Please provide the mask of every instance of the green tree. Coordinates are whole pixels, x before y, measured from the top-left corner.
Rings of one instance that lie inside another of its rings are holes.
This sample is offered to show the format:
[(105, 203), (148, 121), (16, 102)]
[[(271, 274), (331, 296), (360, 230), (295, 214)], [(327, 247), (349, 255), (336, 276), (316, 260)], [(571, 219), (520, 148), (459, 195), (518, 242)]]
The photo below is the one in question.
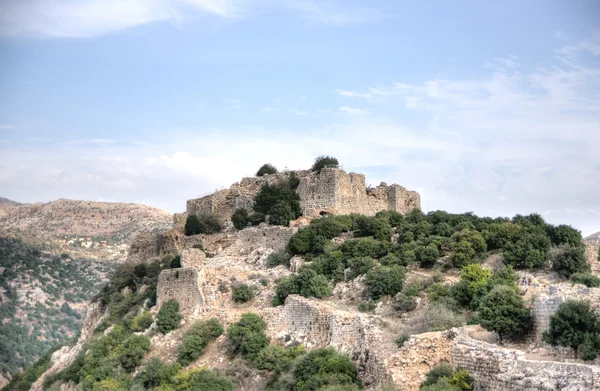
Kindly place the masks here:
[(157, 323), (158, 329), (161, 333), (166, 334), (175, 329), (178, 328), (181, 321), (183, 317), (179, 312), (180, 306), (178, 300), (169, 300), (163, 304), (158, 312), (157, 317)]
[(549, 226), (547, 230), (552, 244), (557, 245), (566, 244), (570, 246), (575, 247), (581, 246), (582, 240), (581, 232), (567, 225), (559, 225), (555, 227)]
[(375, 300), (377, 300), (381, 297), (387, 295), (394, 295), (401, 291), (404, 281), (406, 272), (404, 268), (396, 265), (388, 266), (383, 266), (379, 265), (368, 271), (365, 278), (365, 283), (370, 293), (371, 297)]
[(322, 168), (339, 168), (339, 163), (338, 161), (335, 157), (322, 155), (316, 158), (314, 163), (311, 169), (314, 172), (320, 172)]
[(133, 335), (124, 341), (121, 355), (120, 356), (120, 362), (122, 367), (128, 372), (132, 372), (141, 362), (144, 356), (150, 349), (150, 339), (144, 335)]
[(162, 385), (170, 383), (171, 379), (178, 373), (181, 367), (178, 363), (172, 364), (166, 364), (158, 357), (151, 357), (145, 364), (136, 376), (134, 380), (134, 384), (140, 384), (145, 389), (155, 389)]
[(276, 174), (278, 171), (276, 167), (269, 163), (267, 163), (262, 166), (259, 169), (256, 174), (257, 177), (261, 177), (265, 175)]
[(590, 267), (585, 257), (585, 250), (582, 245), (574, 246), (564, 245), (552, 258), (552, 269), (556, 272), (565, 277), (568, 278), (575, 273), (584, 273), (590, 271)]
[(240, 303), (245, 303), (253, 299), (255, 295), (255, 288), (247, 284), (235, 284), (232, 288), (232, 298), (235, 302)]
[(510, 243), (505, 246), (503, 254), (505, 264), (511, 265), (517, 269), (529, 268), (530, 269), (537, 269), (543, 266), (545, 262), (547, 253), (550, 247), (550, 240), (544, 232), (536, 231), (532, 231), (520, 236), (520, 238), (514, 243)]
[(288, 226), (290, 221), (295, 219), (295, 216), (289, 204), (284, 201), (280, 201), (271, 208), (269, 214), (269, 224), (274, 225)]
[(478, 264), (465, 265), (461, 270), (461, 280), (451, 288), (451, 293), (458, 303), (464, 306), (469, 307), (469, 306), (473, 307), (477, 304), (471, 305), (476, 295), (481, 289), (485, 289), (485, 287), (492, 276), (491, 272)]
[(233, 224), (236, 229), (241, 230), (247, 227), (249, 223), (249, 217), (247, 209), (243, 208), (237, 208), (232, 215), (231, 219)]
[(269, 345), (269, 339), (265, 333), (266, 325), (265, 321), (258, 315), (252, 312), (243, 314), (238, 322), (232, 324), (227, 331), (227, 336), (229, 340), (233, 354), (241, 354), (245, 359), (254, 360), (262, 349)]
[(499, 285), (494, 288), (482, 299), (479, 305), (479, 317), (482, 326), (488, 330), (497, 332), (501, 340), (506, 336), (517, 338), (522, 336), (530, 329), (532, 322), (531, 311), (525, 305), (522, 298), (515, 290), (508, 286), (503, 285)]
[(222, 226), (220, 222), (217, 217), (209, 214), (203, 214), (198, 217), (199, 225), (200, 229), (200, 233), (205, 234), (212, 234), (220, 232), (222, 230)]
[(572, 274), (570, 278), (574, 283), (586, 285), (588, 287), (593, 287), (591, 288), (597, 287), (595, 288), (600, 287), (600, 278), (588, 272), (583, 272), (585, 273), (576, 273)]
[(147, 329), (152, 325), (153, 321), (152, 313), (147, 310), (142, 313), (136, 316), (133, 320), (131, 324), (131, 329), (134, 331), (139, 332), (144, 331)]
[[(561, 304), (558, 309), (550, 318), (550, 326), (543, 336), (544, 342), (548, 343), (553, 346), (565, 346), (574, 349), (578, 354), (580, 346), (586, 342), (585, 351), (586, 357), (591, 356), (590, 351), (590, 345), (593, 347), (598, 340), (600, 331), (600, 323), (589, 302), (569, 300)], [(585, 341), (592, 337), (592, 341)]]
[(187, 366), (203, 354), (204, 350), (209, 343), (219, 337), (224, 331), (222, 324), (216, 318), (212, 318), (205, 321), (198, 321), (192, 324), (190, 328), (185, 335), (182, 343), (178, 348), (178, 356), (177, 361), (183, 366)]
[(186, 220), (185, 227), (185, 235), (188, 236), (200, 234), (200, 223), (198, 217), (195, 215), (189, 215)]

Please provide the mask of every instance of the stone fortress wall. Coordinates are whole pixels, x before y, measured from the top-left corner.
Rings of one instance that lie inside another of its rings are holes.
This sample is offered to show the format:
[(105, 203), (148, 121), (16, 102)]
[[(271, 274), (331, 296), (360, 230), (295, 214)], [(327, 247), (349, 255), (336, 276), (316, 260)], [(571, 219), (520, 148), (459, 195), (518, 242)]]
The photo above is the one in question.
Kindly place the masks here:
[(542, 338), (543, 332), (547, 330), (549, 326), (551, 316), (557, 311), (560, 304), (568, 300), (585, 300), (590, 302), (598, 315), (600, 315), (600, 288), (588, 288), (582, 285), (574, 285), (571, 283), (560, 283), (562, 284), (552, 285), (548, 287), (547, 291), (541, 294), (535, 298), (532, 309), (534, 322), (533, 337), (534, 341), (538, 344), (542, 344)]
[(182, 268), (164, 270), (160, 273), (157, 290), (157, 304), (159, 308), (167, 301), (172, 300), (178, 301), (180, 305), (180, 311), (185, 314), (192, 313), (203, 306), (204, 301), (198, 285), (198, 271), (194, 268), (190, 268), (184, 267)]
[[(358, 213), (368, 215), (373, 215), (382, 210), (393, 210), (403, 213), (409, 212), (415, 208), (420, 208), (420, 197), (417, 192), (409, 191), (398, 185), (388, 186), (385, 182), (374, 188), (366, 188), (366, 180), (364, 174), (348, 173), (340, 169), (325, 168), (319, 173), (308, 171), (295, 171), (295, 175), (301, 180), (297, 189), (300, 198), (300, 202), (304, 217), (318, 216), (322, 212), (336, 214)], [(237, 208), (252, 209), (253, 199), (263, 185), (267, 183), (272, 184), (290, 178), (290, 171), (259, 177), (253, 177), (243, 178), (241, 182), (233, 184), (229, 189), (222, 190), (201, 198), (188, 200), (186, 206), (186, 213), (174, 215), (174, 224), (176, 228), (183, 229), (187, 215), (212, 214), (223, 220), (228, 220)]]
[(588, 264), (590, 264), (593, 273), (600, 276), (600, 257), (599, 253), (600, 249), (600, 238), (595, 238), (593, 239), (584, 239), (584, 242), (586, 250), (585, 253)]

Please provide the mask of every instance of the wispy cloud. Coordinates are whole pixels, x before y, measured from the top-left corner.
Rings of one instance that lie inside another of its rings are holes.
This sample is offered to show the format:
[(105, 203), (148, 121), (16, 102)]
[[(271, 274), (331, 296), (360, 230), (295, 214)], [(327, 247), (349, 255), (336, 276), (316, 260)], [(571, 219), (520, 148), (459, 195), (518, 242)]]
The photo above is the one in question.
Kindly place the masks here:
[(352, 114), (361, 115), (368, 114), (368, 111), (366, 110), (356, 108), (352, 108), (347, 106), (340, 106), (338, 110), (339, 112), (347, 114)]
[(0, 130), (5, 130), (15, 128), (11, 125), (0, 125)]
[(262, 108), (261, 111), (268, 114), (269, 113), (275, 110), (273, 108), (269, 106), (266, 106)]
[(117, 32), (139, 26), (157, 22), (166, 22), (177, 24), (188, 22), (203, 15), (232, 20), (246, 18), (268, 9), (276, 9), (297, 14), (323, 24), (340, 25), (368, 22), (386, 17), (386, 13), (376, 9), (351, 7), (340, 1), (284, 0), (277, 2), (266, 0), (77, 0), (3, 0), (0, 15), (0, 36), (11, 37), (17, 36), (51, 38), (69, 37), (82, 38), (94, 37)]
[(293, 108), (289, 108), (288, 111), (288, 112), (298, 116), (308, 116), (312, 115), (308, 112), (299, 110)]

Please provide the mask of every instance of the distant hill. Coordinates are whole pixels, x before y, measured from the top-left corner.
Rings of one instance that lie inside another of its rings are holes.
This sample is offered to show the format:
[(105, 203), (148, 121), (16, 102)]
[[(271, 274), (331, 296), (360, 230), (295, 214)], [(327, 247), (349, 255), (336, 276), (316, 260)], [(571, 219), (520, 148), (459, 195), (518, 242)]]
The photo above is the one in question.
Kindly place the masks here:
[(600, 232), (599, 232), (592, 234), (585, 238), (587, 240), (600, 240)]
[(11, 210), (15, 208), (24, 205), (6, 198), (0, 197), (0, 217), (4, 216)]
[(132, 236), (138, 231), (170, 228), (172, 224), (172, 215), (160, 209), (145, 205), (130, 203), (83, 201), (61, 199), (47, 203), (21, 204), (3, 198), (0, 202), (0, 228), (30, 232), (45, 238), (54, 238), (65, 235), (94, 237), (115, 242), (129, 243)]

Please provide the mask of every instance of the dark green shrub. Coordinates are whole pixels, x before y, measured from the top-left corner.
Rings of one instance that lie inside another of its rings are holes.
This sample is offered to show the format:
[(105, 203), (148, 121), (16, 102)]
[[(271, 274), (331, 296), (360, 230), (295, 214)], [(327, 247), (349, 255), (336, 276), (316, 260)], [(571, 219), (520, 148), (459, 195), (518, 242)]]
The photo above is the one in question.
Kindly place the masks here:
[(432, 243), (427, 246), (420, 251), (418, 257), (421, 267), (426, 268), (431, 268), (435, 265), (436, 261), (440, 256), (438, 248), (435, 244)]
[(198, 219), (200, 227), (200, 233), (205, 234), (212, 234), (220, 232), (222, 230), (222, 226), (218, 218), (212, 215), (205, 214), (198, 216)]
[(248, 284), (235, 284), (232, 288), (232, 299), (237, 303), (246, 303), (254, 298), (256, 289)]
[(322, 155), (316, 158), (314, 163), (311, 169), (314, 172), (320, 172), (322, 168), (339, 168), (339, 163), (338, 161), (335, 157)]
[(370, 299), (368, 301), (362, 302), (358, 305), (358, 310), (361, 312), (369, 312), (373, 311), (376, 307), (376, 302)]
[(274, 220), (270, 224), (281, 223), (286, 219), (288, 219), (283, 225), (287, 226), (290, 220), (294, 220), (301, 216), (300, 198), (296, 191), (290, 187), (290, 181), (282, 181), (275, 184), (267, 184), (263, 185), (255, 197), (253, 206), (254, 212), (260, 216), (272, 215)]
[(178, 301), (174, 300), (169, 300), (163, 304), (158, 312), (157, 317), (157, 323), (158, 329), (161, 333), (165, 334), (179, 327), (179, 325), (183, 317), (179, 312), (180, 305)]
[(247, 227), (250, 221), (249, 214), (248, 216), (248, 211), (244, 208), (237, 208), (232, 215), (231, 219), (233, 224), (236, 229), (241, 230)]
[(431, 369), (426, 375), (426, 381), (420, 386), (427, 386), (432, 385), (436, 383), (441, 379), (451, 377), (454, 371), (453, 367), (447, 363), (443, 363)]
[(488, 330), (497, 332), (501, 341), (506, 335), (512, 338), (520, 338), (532, 327), (532, 320), (531, 311), (525, 305), (522, 298), (513, 288), (503, 285), (499, 285), (494, 288), (482, 299), (479, 305), (479, 319), (482, 326)]
[(564, 277), (568, 278), (574, 273), (582, 273), (590, 271), (590, 267), (585, 257), (585, 250), (583, 246), (579, 245), (575, 247), (567, 245), (561, 248), (551, 257), (552, 269)]
[(185, 379), (183, 387), (178, 389), (188, 389), (192, 391), (234, 391), (235, 389), (234, 385), (227, 377), (221, 376), (209, 370), (202, 369), (197, 371), (192, 371), (188, 373), (190, 379)]
[(485, 288), (492, 276), (490, 271), (477, 264), (472, 264), (463, 267), (461, 271), (461, 280), (450, 288), (452, 297), (463, 306), (468, 307), (472, 307), (477, 305), (471, 305), (478, 292)]
[(391, 248), (391, 243), (377, 241), (371, 237), (362, 238), (353, 240), (346, 240), (340, 247), (340, 249), (346, 258), (351, 258), (366, 257), (378, 259), (386, 255)]
[(529, 268), (530, 269), (537, 269), (543, 266), (545, 262), (547, 253), (550, 247), (550, 241), (544, 232), (536, 231), (531, 231), (523, 235), (514, 243), (510, 243), (505, 246), (503, 254), (505, 263), (512, 266), (517, 269)]
[(278, 171), (275, 166), (269, 163), (267, 163), (262, 166), (259, 169), (256, 174), (257, 177), (261, 177), (265, 175), (276, 174)]
[(288, 248), (292, 254), (306, 254), (310, 252), (312, 248), (312, 242), (315, 235), (314, 231), (307, 228), (302, 228), (295, 233), (290, 239), (288, 244)]
[(171, 269), (176, 268), (181, 268), (181, 259), (179, 255), (178, 255), (174, 257), (173, 258), (169, 265)]
[(388, 219), (375, 217), (361, 216), (357, 216), (354, 221), (355, 237), (365, 237), (370, 236), (379, 241), (391, 241), (392, 229)]
[(170, 383), (172, 378), (178, 373), (181, 368), (180, 364), (177, 363), (173, 364), (166, 364), (158, 357), (152, 357), (146, 362), (144, 366), (136, 376), (134, 379), (134, 384), (139, 384), (145, 389), (155, 389), (166, 383)]
[(290, 262), (291, 256), (287, 253), (283, 251), (278, 251), (280, 252), (274, 252), (270, 254), (267, 258), (266, 265), (268, 267), (275, 267), (281, 265), (289, 267), (290, 266)]
[(390, 266), (380, 266), (375, 267), (367, 272), (365, 279), (365, 284), (367, 287), (371, 296), (374, 300), (378, 300), (381, 297), (387, 295), (394, 295), (401, 291), (405, 277), (405, 270), (403, 267), (394, 265)]
[(576, 273), (572, 274), (570, 278), (574, 283), (586, 285), (588, 287), (600, 287), (600, 278), (588, 272), (584, 273)]
[(459, 268), (471, 262), (476, 255), (484, 253), (487, 249), (487, 245), (482, 235), (478, 232), (472, 229), (464, 229), (458, 232), (455, 232), (452, 236), (453, 243), (452, 248), (452, 253), (450, 260), (453, 266)]
[(144, 331), (152, 325), (153, 321), (153, 317), (150, 311), (147, 310), (142, 313), (136, 316), (133, 320), (131, 324), (131, 330), (138, 332)]
[(231, 345), (232, 354), (241, 354), (245, 359), (253, 360), (257, 357), (258, 353), (269, 344), (269, 338), (265, 335), (266, 324), (260, 316), (254, 313), (244, 313), (239, 321), (231, 325), (228, 330), (227, 335)]
[(185, 231), (185, 235), (188, 236), (200, 234), (200, 223), (198, 217), (195, 215), (189, 215), (186, 220), (184, 231)]
[(183, 366), (187, 366), (203, 354), (204, 350), (209, 343), (219, 337), (224, 331), (223, 327), (217, 318), (212, 318), (206, 321), (198, 321), (191, 325), (190, 329), (187, 332), (182, 343), (178, 348), (178, 356), (177, 361)]
[(443, 363), (428, 372), (426, 376), (426, 381), (421, 386), (420, 390), (433, 391), (469, 391), (473, 390), (474, 384), (474, 380), (465, 369), (458, 368), (456, 371), (449, 364)]
[[(565, 346), (574, 349), (576, 353), (580, 353), (579, 350), (580, 346), (586, 342), (585, 351), (585, 356), (589, 357), (594, 353), (590, 351), (590, 347), (596, 346), (600, 343), (599, 339), (600, 323), (588, 301), (574, 301), (570, 300), (561, 304), (558, 309), (550, 318), (550, 326), (543, 336), (544, 342), (548, 343), (553, 346)], [(585, 341), (591, 337), (592, 341)], [(600, 353), (600, 350), (595, 351)]]
[(346, 261), (348, 268), (350, 268), (350, 272), (346, 279), (350, 280), (353, 279), (361, 275), (366, 273), (370, 270), (375, 266), (377, 262), (373, 259), (369, 257), (359, 257), (355, 258), (351, 258)]
[(332, 289), (327, 280), (324, 276), (317, 273), (312, 268), (304, 267), (297, 274), (281, 279), (278, 283), (276, 289), (277, 304), (283, 304), (288, 295), (293, 294), (299, 294), (305, 297), (310, 297), (323, 298), (331, 295)]
[(210, 215), (202, 215), (198, 216), (194, 215), (188, 215), (185, 226), (185, 234), (188, 236), (200, 234), (212, 234), (220, 232), (222, 228), (221, 224), (218, 219), (214, 216)]
[(274, 225), (288, 226), (290, 221), (296, 218), (289, 204), (285, 202), (280, 201), (270, 209), (269, 216), (269, 224)]
[(559, 225), (555, 227), (551, 226), (547, 226), (547, 232), (552, 244), (557, 245), (566, 244), (572, 247), (579, 247), (582, 243), (582, 239), (581, 232), (567, 225)]
[(192, 248), (199, 249), (204, 252), (204, 247), (202, 243), (197, 243), (193, 245)]
[(404, 343), (408, 341), (410, 337), (411, 336), (409, 336), (405, 334), (402, 334), (398, 336), (398, 337), (395, 341), (396, 344), (398, 348), (399, 348), (403, 347)]
[(395, 296), (392, 305), (396, 311), (405, 312), (409, 312), (414, 310), (417, 306), (417, 299), (413, 296), (408, 296), (404, 294), (399, 294)]
[(261, 370), (275, 371), (279, 373), (286, 371), (290, 369), (293, 361), (298, 357), (306, 353), (305, 348), (301, 345), (294, 347), (290, 347), (286, 349), (278, 345), (270, 345), (260, 351), (254, 361), (257, 368)]
[(306, 391), (316, 391), (331, 385), (346, 385), (359, 384), (357, 373), (354, 363), (350, 360), (348, 356), (339, 354), (332, 348), (321, 348), (312, 350), (306, 354), (299, 357), (293, 372), (296, 386), (301, 385)]
[(146, 353), (150, 350), (150, 339), (144, 335), (132, 335), (124, 341), (121, 355), (120, 356), (120, 363), (124, 370), (128, 372), (133, 372), (135, 369), (141, 362)]

